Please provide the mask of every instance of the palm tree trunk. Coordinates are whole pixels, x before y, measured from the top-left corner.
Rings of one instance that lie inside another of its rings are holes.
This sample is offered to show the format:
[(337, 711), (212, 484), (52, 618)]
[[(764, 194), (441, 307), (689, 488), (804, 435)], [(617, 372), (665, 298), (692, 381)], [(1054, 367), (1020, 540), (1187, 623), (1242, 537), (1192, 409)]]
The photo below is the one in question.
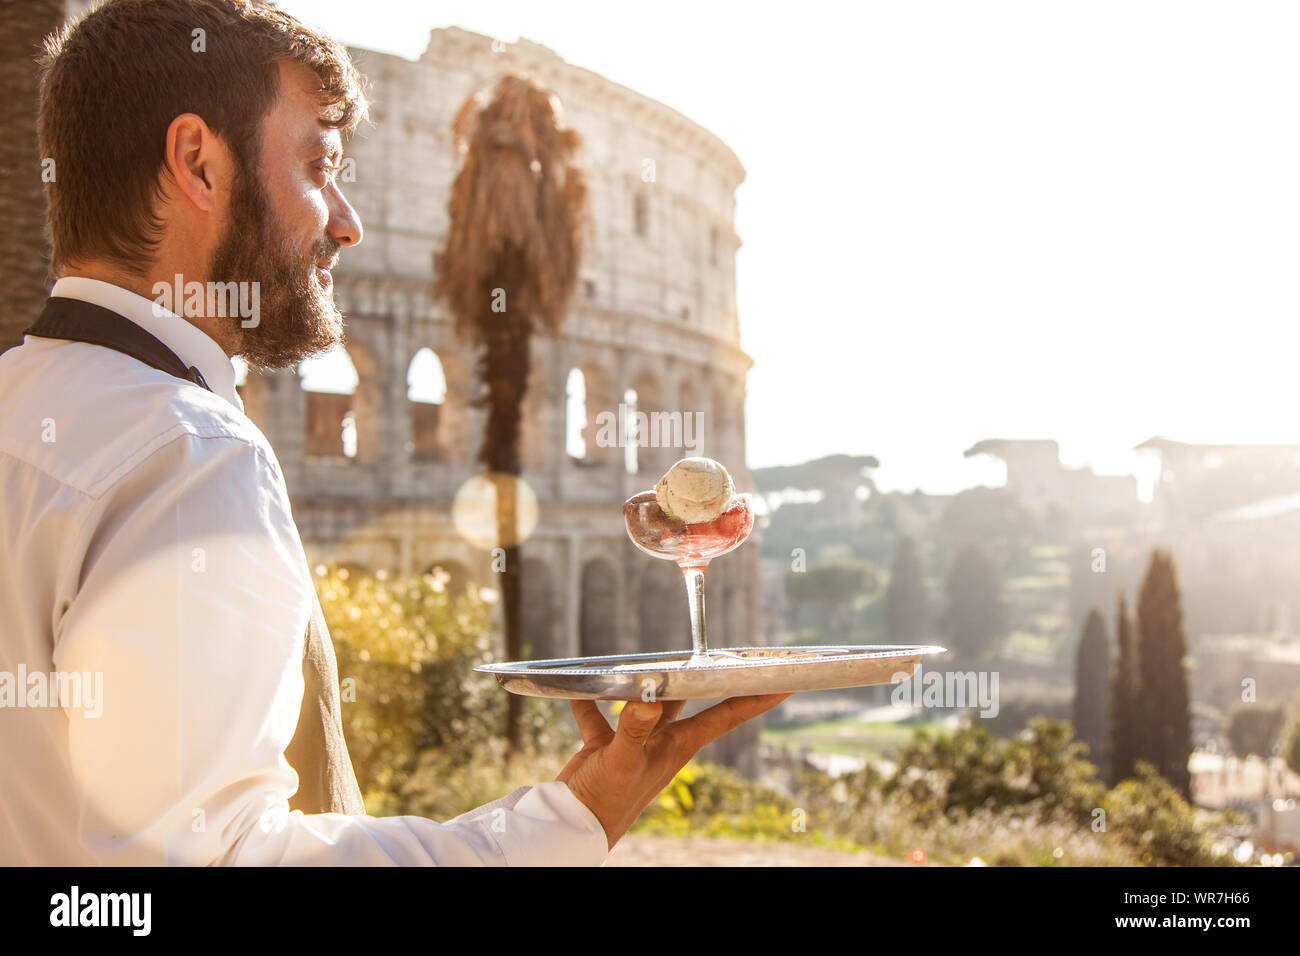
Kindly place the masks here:
[[(454, 139), (466, 156), (451, 189), (448, 230), (434, 262), (433, 297), (447, 304), (458, 335), (482, 347), (477, 377), (487, 390), (474, 404), (488, 409), (488, 422), (479, 458), (491, 474), (499, 475), (497, 501), (499, 544), (506, 551), (501, 583), (507, 657), (522, 658), (520, 559), (515, 498), (521, 474), (520, 417), (530, 371), (530, 340), (535, 326), (553, 334), (561, 328), (577, 279), (582, 253), (588, 195), (585, 175), (574, 159), (582, 138), (560, 120), (554, 95), (524, 75), (507, 73), (496, 82), (489, 102), (477, 94), (463, 101), (452, 127)], [(508, 694), (506, 737), (512, 751), (519, 742), (523, 700)]]
[[(487, 384), (488, 419), (480, 459), (491, 474), (516, 478), (522, 474), (521, 445), (522, 412), (531, 360), (531, 322), (528, 317), (509, 316), (509, 311), (495, 314), (479, 325), (485, 332), (485, 346), (481, 358), (481, 380)], [(521, 615), (519, 606), (521, 587), (520, 549), (518, 543), (516, 481), (497, 479), (498, 541), (505, 550), (505, 564), (500, 583), (505, 635), (505, 653), (508, 660), (519, 660), (522, 655)], [(515, 753), (519, 746), (523, 701), (517, 694), (508, 694), (505, 733), (508, 753)], [(509, 304), (509, 291), (520, 286), (502, 279), (492, 287), (507, 289), (507, 309)], [(510, 262), (506, 259), (500, 273), (511, 274)], [(490, 293), (484, 296), (485, 303), (493, 301)]]
[[(508, 659), (519, 660), (522, 656), (522, 642), (520, 598), (520, 547), (512, 546), (505, 549), (505, 568), (502, 574), (502, 602)], [(519, 694), (509, 693), (506, 699), (507, 710), (504, 730), (508, 755), (517, 752), (520, 742), (522, 718), (523, 699)]]
[(21, 332), (36, 318), (47, 296), (48, 251), (44, 236), (46, 208), (36, 126), (38, 94), (37, 61), (43, 37), (59, 27), (65, 16), (64, 0), (25, 0), (21, 3), (5, 3), (0, 10), (0, 86), (5, 92), (8, 107), (0, 139), (0, 221), (4, 225), (0, 248), (0, 286), (6, 295), (0, 310), (0, 352), (21, 342)]

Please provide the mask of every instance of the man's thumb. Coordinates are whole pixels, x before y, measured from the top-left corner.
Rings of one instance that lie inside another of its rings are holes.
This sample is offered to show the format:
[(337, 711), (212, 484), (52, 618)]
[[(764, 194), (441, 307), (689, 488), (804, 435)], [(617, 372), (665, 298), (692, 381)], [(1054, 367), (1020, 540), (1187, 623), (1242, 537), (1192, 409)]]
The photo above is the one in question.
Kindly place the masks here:
[(662, 705), (656, 702), (633, 701), (627, 704), (620, 715), (615, 744), (620, 746), (623, 742), (639, 750), (657, 724), (662, 712)]

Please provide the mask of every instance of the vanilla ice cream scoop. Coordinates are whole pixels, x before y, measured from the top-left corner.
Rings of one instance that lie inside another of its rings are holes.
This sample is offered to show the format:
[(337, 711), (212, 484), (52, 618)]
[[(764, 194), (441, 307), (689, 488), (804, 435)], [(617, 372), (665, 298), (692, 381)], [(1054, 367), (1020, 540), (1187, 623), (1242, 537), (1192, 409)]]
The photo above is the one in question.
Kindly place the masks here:
[(656, 499), (661, 509), (670, 516), (690, 524), (712, 521), (722, 513), (735, 492), (731, 477), (719, 462), (705, 457), (689, 457), (677, 461), (659, 481), (655, 488)]

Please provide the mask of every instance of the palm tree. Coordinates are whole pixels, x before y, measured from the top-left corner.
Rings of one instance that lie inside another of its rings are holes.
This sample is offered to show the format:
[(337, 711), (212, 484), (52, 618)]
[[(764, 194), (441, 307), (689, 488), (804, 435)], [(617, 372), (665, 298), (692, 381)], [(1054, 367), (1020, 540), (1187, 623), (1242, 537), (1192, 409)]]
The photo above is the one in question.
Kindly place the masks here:
[[(526, 76), (507, 74), (499, 79), (489, 97), (483, 92), (467, 98), (454, 119), (453, 136), (464, 161), (450, 192), (448, 230), (435, 265), (434, 297), (448, 306), (457, 336), (482, 349), (477, 364), (482, 391), (473, 402), (489, 411), (479, 458), (496, 488), (498, 541), (506, 552), (501, 591), (508, 659), (519, 660), (522, 648), (519, 607), (521, 565), (516, 530), (515, 481), (521, 472), (520, 423), (531, 363), (531, 342), (534, 332), (554, 334), (560, 330), (578, 277), (588, 192), (585, 176), (572, 164), (581, 138), (563, 123), (558, 100)], [(517, 748), (522, 700), (513, 694), (507, 696), (506, 740), (510, 750)]]
[(0, 142), (0, 218), (5, 226), (0, 246), (0, 288), (5, 289), (5, 307), (0, 312), (0, 351), (21, 343), (21, 332), (36, 318), (48, 294), (47, 271), (49, 262), (45, 236), (46, 205), (37, 140), (38, 57), (42, 51), (42, 38), (60, 28), (65, 16), (64, 0), (29, 0), (23, 3), (4, 3), (0, 8), (0, 83), (9, 105)]

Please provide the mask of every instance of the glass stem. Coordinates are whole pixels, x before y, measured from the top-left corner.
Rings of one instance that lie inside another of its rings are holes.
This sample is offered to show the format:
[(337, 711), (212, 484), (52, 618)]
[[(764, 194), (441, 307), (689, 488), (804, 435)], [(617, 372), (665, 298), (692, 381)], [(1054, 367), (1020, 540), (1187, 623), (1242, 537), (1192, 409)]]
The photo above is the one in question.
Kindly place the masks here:
[(683, 566), (683, 571), (690, 615), (693, 653), (688, 666), (712, 663), (708, 652), (706, 631), (704, 589), (704, 566)]

